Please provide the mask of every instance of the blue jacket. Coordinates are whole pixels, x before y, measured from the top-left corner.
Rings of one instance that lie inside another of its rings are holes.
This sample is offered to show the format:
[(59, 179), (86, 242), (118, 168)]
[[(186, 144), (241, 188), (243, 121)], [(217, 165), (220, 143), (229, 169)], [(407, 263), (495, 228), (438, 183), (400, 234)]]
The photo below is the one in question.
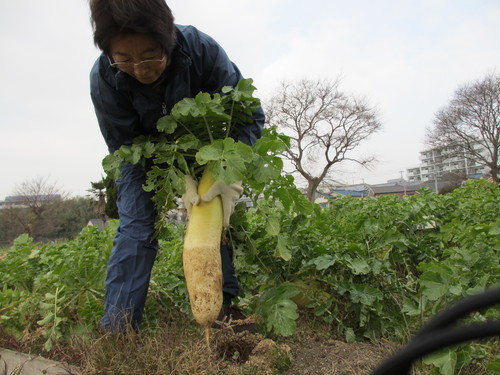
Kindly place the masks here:
[[(169, 113), (175, 103), (186, 97), (193, 97), (200, 92), (217, 93), (225, 86), (234, 86), (243, 77), (236, 65), (230, 61), (224, 50), (214, 39), (191, 26), (177, 26), (177, 45), (172, 54), (165, 84), (160, 91), (149, 85), (144, 85), (125, 73), (109, 65), (108, 58), (103, 54), (97, 59), (90, 73), (91, 96), (101, 131), (110, 152), (114, 152), (122, 145), (130, 145), (136, 136), (157, 134), (156, 123), (159, 118)], [(253, 116), (254, 122), (241, 129), (237, 139), (251, 146), (261, 135), (264, 124), (264, 113), (261, 108)]]

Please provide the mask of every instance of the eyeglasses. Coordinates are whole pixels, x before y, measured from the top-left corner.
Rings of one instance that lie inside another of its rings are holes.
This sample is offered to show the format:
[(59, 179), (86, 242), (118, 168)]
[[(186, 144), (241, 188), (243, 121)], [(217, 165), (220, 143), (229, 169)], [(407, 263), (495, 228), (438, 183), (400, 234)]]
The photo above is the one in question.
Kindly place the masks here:
[(160, 59), (151, 59), (140, 61), (136, 63), (128, 61), (126, 62), (112, 62), (111, 57), (107, 56), (109, 63), (111, 67), (119, 68), (121, 70), (131, 70), (137, 66), (149, 67), (153, 67), (158, 65), (162, 63), (166, 60), (166, 56), (165, 55)]

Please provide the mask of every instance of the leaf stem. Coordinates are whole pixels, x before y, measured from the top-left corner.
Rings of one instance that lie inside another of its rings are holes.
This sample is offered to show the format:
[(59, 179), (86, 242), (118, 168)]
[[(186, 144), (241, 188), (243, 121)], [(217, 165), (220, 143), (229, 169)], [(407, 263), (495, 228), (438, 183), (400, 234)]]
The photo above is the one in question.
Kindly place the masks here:
[(235, 103), (235, 101), (232, 101), (231, 107), (230, 118), (229, 122), (227, 127), (226, 134), (225, 138), (228, 138), (230, 133), (230, 130), (232, 125), (233, 115)]
[(176, 120), (189, 134), (195, 136), (196, 138), (196, 136), (188, 127), (184, 125), (184, 123), (180, 121), (177, 118)]
[(205, 124), (207, 130), (208, 136), (209, 134), (210, 143), (213, 143), (214, 141), (214, 139), (211, 131), (207, 120), (205, 116), (203, 116), (203, 120)]

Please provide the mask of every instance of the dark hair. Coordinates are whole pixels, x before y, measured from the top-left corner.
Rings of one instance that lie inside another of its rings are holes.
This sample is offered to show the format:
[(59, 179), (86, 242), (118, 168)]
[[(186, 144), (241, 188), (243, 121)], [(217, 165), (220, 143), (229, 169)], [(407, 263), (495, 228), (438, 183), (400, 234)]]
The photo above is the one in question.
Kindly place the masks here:
[(116, 36), (120, 34), (137, 33), (148, 34), (160, 44), (169, 57), (175, 46), (176, 35), (173, 15), (165, 0), (89, 0), (91, 15), (91, 20), (94, 33), (94, 44), (105, 53), (109, 54), (111, 46), (111, 40)]

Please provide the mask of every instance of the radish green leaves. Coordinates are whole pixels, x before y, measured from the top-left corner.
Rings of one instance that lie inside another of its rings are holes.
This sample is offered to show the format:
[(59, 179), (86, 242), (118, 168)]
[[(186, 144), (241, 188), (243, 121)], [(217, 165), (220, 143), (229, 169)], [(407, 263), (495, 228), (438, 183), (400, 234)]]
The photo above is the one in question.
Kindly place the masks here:
[[(123, 146), (113, 154), (106, 156), (103, 161), (103, 168), (108, 175), (115, 179), (120, 177), (120, 166), (124, 163), (136, 164), (140, 163), (148, 166), (147, 180), (144, 189), (155, 193), (153, 198), (159, 213), (165, 212), (177, 206), (175, 199), (184, 193), (184, 175), (188, 174), (197, 177), (205, 167), (209, 168), (216, 179), (229, 184), (242, 180), (248, 184), (261, 189), (272, 180), (280, 177), (283, 165), (280, 156), (287, 147), (288, 139), (272, 129), (265, 129), (263, 136), (251, 147), (237, 140), (240, 132), (245, 130), (245, 126), (253, 121), (252, 115), (260, 106), (260, 101), (252, 95), (255, 89), (251, 79), (241, 79), (235, 87), (224, 87), (221, 94), (200, 93), (193, 98), (186, 98), (178, 102), (172, 109), (170, 114), (159, 119), (157, 123), (158, 136), (143, 136), (136, 138), (131, 146)], [(157, 224), (162, 225), (162, 214)]]

